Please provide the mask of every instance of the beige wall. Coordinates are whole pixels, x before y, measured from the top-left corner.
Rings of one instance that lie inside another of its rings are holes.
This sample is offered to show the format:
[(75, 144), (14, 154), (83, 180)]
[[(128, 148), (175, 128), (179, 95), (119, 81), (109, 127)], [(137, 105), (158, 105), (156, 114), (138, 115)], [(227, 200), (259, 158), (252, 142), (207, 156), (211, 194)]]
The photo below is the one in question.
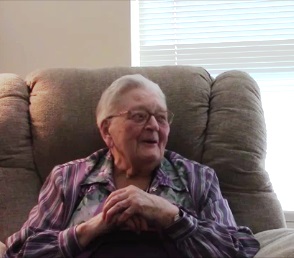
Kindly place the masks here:
[(130, 4), (129, 0), (81, 1), (46, 1), (42, 0), (36, 1), (20, 1), (0, 1), (0, 72), (9, 72), (16, 73), (24, 77), (29, 72), (35, 69), (53, 67), (71, 67), (94, 68), (116, 66), (131, 66), (130, 21)]

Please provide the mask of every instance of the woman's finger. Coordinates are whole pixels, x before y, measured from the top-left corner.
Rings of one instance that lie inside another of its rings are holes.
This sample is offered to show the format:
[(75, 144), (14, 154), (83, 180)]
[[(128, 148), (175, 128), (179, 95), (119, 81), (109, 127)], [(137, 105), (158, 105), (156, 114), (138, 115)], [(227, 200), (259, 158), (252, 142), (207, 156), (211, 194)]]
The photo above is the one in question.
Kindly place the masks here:
[(141, 226), (141, 221), (140, 217), (135, 215), (136, 216), (133, 216), (126, 222), (131, 221), (134, 223), (135, 227), (135, 231), (136, 233), (140, 233), (142, 231)]
[(123, 228), (127, 229), (128, 230), (134, 231), (136, 232), (137, 230), (135, 222), (133, 219), (130, 219), (128, 220), (124, 223)]
[(126, 191), (126, 189), (125, 188), (121, 188), (121, 189), (116, 190), (113, 192), (106, 198), (105, 203), (105, 204), (118, 195), (124, 194)]
[(105, 219), (106, 213), (115, 206), (117, 206), (115, 210), (120, 209), (122, 209), (125, 202), (128, 197), (129, 196), (125, 193), (121, 193), (123, 194), (110, 195), (106, 200), (103, 206), (103, 219)]
[(125, 209), (126, 210), (121, 211), (121, 213), (119, 217), (118, 218), (118, 223), (124, 224), (122, 223), (124, 223), (128, 220), (135, 216), (135, 209), (134, 211), (133, 207), (129, 207)]
[[(129, 201), (128, 199), (115, 203), (111, 208), (109, 205), (109, 209), (104, 209), (102, 210), (103, 214), (102, 218), (108, 223), (112, 223), (113, 217), (116, 215), (120, 215), (119, 218), (118, 223), (121, 223), (126, 221), (130, 216), (128, 213), (130, 210), (129, 203), (128, 205)], [(125, 211), (128, 210), (127, 212)]]
[(148, 227), (149, 229), (148, 224), (146, 220), (145, 218), (144, 220), (144, 218), (140, 216), (139, 218), (140, 220), (140, 227), (141, 231), (148, 231)]

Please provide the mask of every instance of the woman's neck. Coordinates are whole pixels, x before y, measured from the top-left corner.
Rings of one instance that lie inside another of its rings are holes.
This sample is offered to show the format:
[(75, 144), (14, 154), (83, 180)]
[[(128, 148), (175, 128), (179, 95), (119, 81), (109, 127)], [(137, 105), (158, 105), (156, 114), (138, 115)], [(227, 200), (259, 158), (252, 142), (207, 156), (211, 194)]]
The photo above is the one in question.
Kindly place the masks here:
[(115, 168), (114, 169), (114, 174), (113, 172), (114, 178), (114, 182), (117, 189), (123, 188), (129, 186), (129, 185), (133, 185), (145, 191), (147, 191), (151, 183), (153, 176), (153, 171), (146, 173), (141, 174), (140, 172), (138, 173), (132, 173), (131, 176), (127, 176), (129, 175), (124, 171), (121, 171)]
[(127, 162), (126, 160), (114, 157), (114, 170), (115, 174), (123, 176), (127, 178), (127, 179), (146, 178), (150, 178), (155, 168), (155, 164), (149, 163), (145, 164), (142, 162), (136, 162), (138, 163), (131, 162)]
[(146, 190), (150, 184), (152, 180), (155, 168), (156, 168), (157, 164), (150, 162), (132, 162), (128, 160), (117, 155), (113, 155), (114, 160), (113, 163), (113, 176), (115, 184), (117, 188), (122, 188), (130, 185), (134, 185), (138, 187), (143, 190)]

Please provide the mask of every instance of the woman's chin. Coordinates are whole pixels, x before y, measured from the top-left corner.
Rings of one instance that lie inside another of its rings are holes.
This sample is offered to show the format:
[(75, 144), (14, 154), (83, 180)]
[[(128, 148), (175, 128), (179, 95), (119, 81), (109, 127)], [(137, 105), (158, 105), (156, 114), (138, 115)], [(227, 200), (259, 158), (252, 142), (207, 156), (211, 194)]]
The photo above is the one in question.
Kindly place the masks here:
[(154, 163), (154, 166), (157, 166), (160, 162), (162, 158), (162, 157), (159, 152), (145, 152), (144, 154), (140, 155), (139, 160), (140, 160), (145, 163), (149, 165), (149, 164)]
[(149, 145), (144, 145), (137, 149), (136, 156), (136, 160), (140, 162), (140, 166), (142, 164), (146, 165), (150, 165), (152, 164), (155, 168), (159, 163), (160, 165), (161, 159), (162, 161), (164, 151), (161, 151), (161, 150), (158, 145), (159, 144), (151, 144)]

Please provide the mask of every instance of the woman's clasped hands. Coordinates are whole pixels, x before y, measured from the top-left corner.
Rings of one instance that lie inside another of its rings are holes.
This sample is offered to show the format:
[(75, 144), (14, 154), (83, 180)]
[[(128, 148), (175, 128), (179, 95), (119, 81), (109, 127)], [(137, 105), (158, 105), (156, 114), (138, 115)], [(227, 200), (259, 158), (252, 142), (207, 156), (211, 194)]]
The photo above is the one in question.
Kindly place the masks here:
[(102, 211), (102, 219), (108, 225), (121, 227), (123, 229), (134, 231), (138, 233), (142, 231), (158, 230), (161, 228), (165, 228), (172, 224), (174, 217), (179, 211), (178, 207), (172, 204), (164, 198), (146, 192), (135, 186), (131, 185), (124, 188), (122, 188), (111, 193), (105, 201)]

